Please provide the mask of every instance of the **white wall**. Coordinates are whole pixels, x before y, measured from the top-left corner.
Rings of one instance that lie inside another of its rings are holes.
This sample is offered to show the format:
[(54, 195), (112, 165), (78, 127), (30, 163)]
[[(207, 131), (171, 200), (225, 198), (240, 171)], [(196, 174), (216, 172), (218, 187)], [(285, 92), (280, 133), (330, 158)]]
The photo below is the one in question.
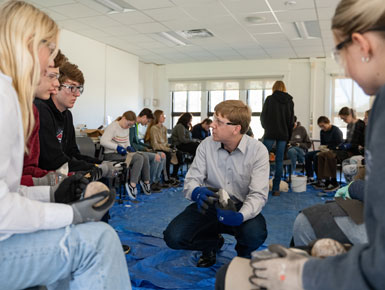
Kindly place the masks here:
[(78, 98), (72, 111), (74, 119), (74, 125), (81, 124), (86, 124), (88, 128), (96, 128), (105, 123), (106, 125), (107, 115), (114, 119), (129, 109), (136, 112), (140, 109), (142, 101), (139, 95), (139, 62), (138, 57), (69, 31), (62, 30), (59, 45), (62, 51), (69, 59), (69, 61), (79, 66), (79, 69), (83, 72), (85, 80), (85, 89), (83, 94)]
[[(153, 109), (159, 108), (165, 111), (168, 116), (171, 116), (171, 103), (168, 86), (169, 80), (224, 78), (257, 77), (282, 77), (287, 86), (288, 92), (293, 96), (295, 105), (295, 113), (305, 128), (311, 132), (313, 138), (319, 138), (319, 129), (317, 125), (312, 125), (310, 121), (316, 122), (317, 118), (322, 115), (330, 116), (331, 78), (331, 74), (341, 74), (339, 67), (330, 59), (313, 59), (296, 59), (262, 60), (211, 62), (186, 63), (180, 64), (172, 64), (161, 66), (155, 66), (151, 64), (141, 64), (141, 75), (142, 85), (146, 86), (145, 90), (150, 92), (153, 97), (159, 98), (159, 105)], [(171, 118), (166, 119), (166, 126), (170, 127)], [(158, 88), (154, 85), (158, 79)]]

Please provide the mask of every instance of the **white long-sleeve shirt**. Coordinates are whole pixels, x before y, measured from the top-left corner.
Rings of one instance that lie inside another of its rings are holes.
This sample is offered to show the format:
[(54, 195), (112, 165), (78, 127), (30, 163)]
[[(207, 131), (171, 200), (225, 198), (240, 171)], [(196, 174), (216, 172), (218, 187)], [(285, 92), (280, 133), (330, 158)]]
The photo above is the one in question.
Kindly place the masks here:
[(265, 146), (260, 142), (244, 134), (237, 148), (231, 153), (222, 148), (222, 144), (213, 140), (212, 136), (208, 137), (199, 145), (193, 162), (186, 176), (184, 186), (184, 191), (186, 198), (191, 199), (192, 190), (199, 186), (207, 186), (225, 189), (233, 200), (244, 203), (239, 211), (243, 216), (245, 221), (251, 219), (258, 215), (267, 201), (268, 197), (269, 183), (269, 167), (268, 152)]
[(130, 136), (129, 134), (130, 128), (124, 129), (120, 126), (118, 121), (114, 121), (106, 128), (101, 138), (100, 142), (101, 144), (105, 149), (104, 153), (117, 153), (117, 149), (116, 151), (118, 145), (124, 148), (128, 147), (126, 146), (131, 146), (130, 143)]
[(0, 241), (9, 237), (13, 234), (22, 233), (27, 233), (47, 229), (56, 229), (71, 224), (73, 217), (73, 211), (70, 205), (49, 203), (50, 197), (50, 190), (49, 186), (31, 187), (20, 186), (20, 182), (22, 174), (24, 151), (24, 140), (21, 113), (18, 101), (18, 96), (12, 85), (12, 79), (4, 74), (0, 73), (0, 130), (1, 134), (0, 151)]

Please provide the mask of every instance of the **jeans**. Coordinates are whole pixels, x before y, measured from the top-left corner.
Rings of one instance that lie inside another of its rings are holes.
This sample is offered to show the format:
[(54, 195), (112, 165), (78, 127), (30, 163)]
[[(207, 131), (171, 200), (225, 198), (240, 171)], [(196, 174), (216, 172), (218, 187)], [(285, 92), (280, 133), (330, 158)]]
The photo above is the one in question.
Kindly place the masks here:
[(264, 138), (263, 143), (270, 153), (274, 143), (276, 143), (276, 147), (275, 168), (275, 175), (274, 177), (272, 190), (273, 192), (278, 191), (279, 191), (279, 187), (282, 176), (283, 168), (283, 164), (284, 154), (286, 146), (287, 141), (277, 140), (265, 139)]
[(297, 160), (299, 163), (304, 163), (305, 157), (305, 150), (298, 146), (294, 146), (289, 148), (287, 154), (291, 161), (292, 172), (295, 172), (296, 168), (296, 164)]
[(305, 156), (305, 166), (307, 177), (309, 177), (313, 178), (314, 176), (314, 170), (317, 175), (318, 173), (318, 158), (317, 154), (321, 151), (316, 150), (318, 151), (312, 151), (308, 152)]
[(160, 158), (160, 162), (156, 161), (155, 158), (158, 153), (159, 157), (161, 154), (159, 153), (145, 152), (141, 152), (141, 154), (145, 155), (148, 157), (150, 170), (150, 183), (155, 183), (160, 182), (160, 179), (161, 175), (164, 165), (165, 159)]
[[(164, 239), (166, 243), (170, 248), (175, 249), (196, 250), (205, 253), (212, 251), (218, 252), (221, 245), (219, 238), (219, 234), (224, 233), (232, 235), (236, 238), (237, 242), (235, 249), (237, 252), (238, 256), (250, 258), (251, 252), (261, 247), (267, 236), (266, 224), (264, 217), (260, 214), (253, 218), (244, 222), (239, 226), (228, 226), (223, 224), (218, 221), (215, 207), (211, 205), (204, 215), (198, 212), (197, 205), (195, 202), (186, 207), (184, 211), (172, 220), (164, 232)], [(242, 204), (238, 204), (237, 209), (239, 210)]]
[(22, 289), (39, 285), (45, 285), (49, 289), (131, 289), (131, 285), (126, 262), (120, 241), (115, 231), (105, 223), (98, 222), (96, 223), (87, 223), (54, 230), (47, 230), (24, 234), (16, 234), (5, 240), (0, 242), (0, 289)]
[[(365, 226), (365, 223), (358, 225), (354, 223), (350, 217), (347, 216), (343, 217), (334, 217), (334, 220), (338, 226), (348, 239), (354, 244), (360, 244), (367, 243), (368, 239)], [(306, 246), (312, 241), (318, 238), (315, 233), (312, 226), (306, 216), (301, 212), (297, 217), (294, 223), (293, 230), (293, 237), (295, 246)], [(320, 221), (320, 223), (316, 226), (321, 226), (328, 227), (328, 224), (325, 222)], [(329, 237), (333, 239), (333, 235)]]

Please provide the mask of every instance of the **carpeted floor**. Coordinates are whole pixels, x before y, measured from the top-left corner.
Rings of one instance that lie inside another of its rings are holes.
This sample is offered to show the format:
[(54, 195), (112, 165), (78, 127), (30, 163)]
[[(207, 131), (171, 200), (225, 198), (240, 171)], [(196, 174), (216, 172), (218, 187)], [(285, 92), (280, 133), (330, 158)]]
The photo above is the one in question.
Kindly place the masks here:
[[(184, 198), (181, 187), (164, 190), (160, 193), (155, 193), (149, 196), (140, 194), (136, 203), (126, 200), (121, 204), (116, 203), (110, 211), (111, 218), (110, 223), (117, 231), (123, 243), (132, 246), (132, 251), (126, 256), (132, 283), (134, 289), (199, 289), (204, 290), (214, 289), (215, 273), (224, 263), (228, 263), (236, 254), (234, 250), (235, 240), (232, 236), (225, 236), (226, 241), (217, 258), (217, 264), (209, 268), (200, 268), (194, 267), (201, 253), (194, 251), (179, 251), (168, 249), (163, 240), (163, 231), (171, 220), (185, 208), (190, 202)], [(282, 193), (279, 197), (269, 195), (269, 199), (263, 211), (267, 224), (268, 236), (263, 248), (272, 243), (278, 243), (288, 246), (291, 240), (293, 223), (298, 212), (302, 209), (311, 205), (324, 202), (326, 198), (317, 196), (318, 191), (313, 190), (309, 185), (306, 192), (297, 193), (293, 192)]]

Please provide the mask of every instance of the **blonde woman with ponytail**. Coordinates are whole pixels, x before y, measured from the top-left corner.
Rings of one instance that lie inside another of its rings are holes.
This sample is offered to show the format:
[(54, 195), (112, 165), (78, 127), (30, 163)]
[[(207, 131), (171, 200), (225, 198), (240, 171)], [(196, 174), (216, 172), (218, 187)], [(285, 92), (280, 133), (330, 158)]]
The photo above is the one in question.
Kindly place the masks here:
[[(312, 290), (377, 289), (385, 289), (385, 281), (383, 272), (385, 267), (385, 215), (383, 214), (385, 206), (385, 157), (384, 153), (385, 143), (385, 7), (384, 0), (341, 0), (337, 7), (331, 25), (335, 42), (334, 54), (336, 61), (342, 65), (347, 75), (357, 82), (367, 95), (376, 95), (366, 131), (365, 146), (366, 174), (365, 187), (364, 219), (368, 239), (367, 243), (355, 244), (347, 253), (324, 259), (310, 258), (278, 245), (272, 246), (268, 249), (280, 258), (252, 260), (245, 259), (241, 261), (237, 258), (230, 263), (226, 276), (226, 289), (237, 289), (264, 288), (278, 290), (283, 289), (287, 290), (300, 289)], [(219, 285), (219, 278), (217, 273), (217, 281)], [(218, 271), (223, 274), (223, 270)]]
[[(47, 186), (23, 188), (20, 184), (24, 154), (31, 131), (34, 126), (32, 103), (35, 91), (41, 77), (46, 71), (49, 60), (54, 58), (57, 51), (58, 27), (50, 17), (30, 4), (20, 1), (9, 1), (0, 6), (0, 130), (3, 136), (0, 145), (0, 289), (22, 289), (38, 285), (45, 285), (49, 288), (84, 289), (131, 289), (127, 268), (119, 240), (114, 230), (105, 223), (80, 223), (99, 220), (114, 202), (114, 195), (108, 192), (103, 192), (91, 198), (75, 201), (80, 197), (72, 196), (72, 205), (54, 202), (66, 195), (71, 196), (71, 192), (60, 190), (61, 184), (54, 192)], [(98, 210), (93, 209), (93, 204), (107, 197), (105, 208)]]

